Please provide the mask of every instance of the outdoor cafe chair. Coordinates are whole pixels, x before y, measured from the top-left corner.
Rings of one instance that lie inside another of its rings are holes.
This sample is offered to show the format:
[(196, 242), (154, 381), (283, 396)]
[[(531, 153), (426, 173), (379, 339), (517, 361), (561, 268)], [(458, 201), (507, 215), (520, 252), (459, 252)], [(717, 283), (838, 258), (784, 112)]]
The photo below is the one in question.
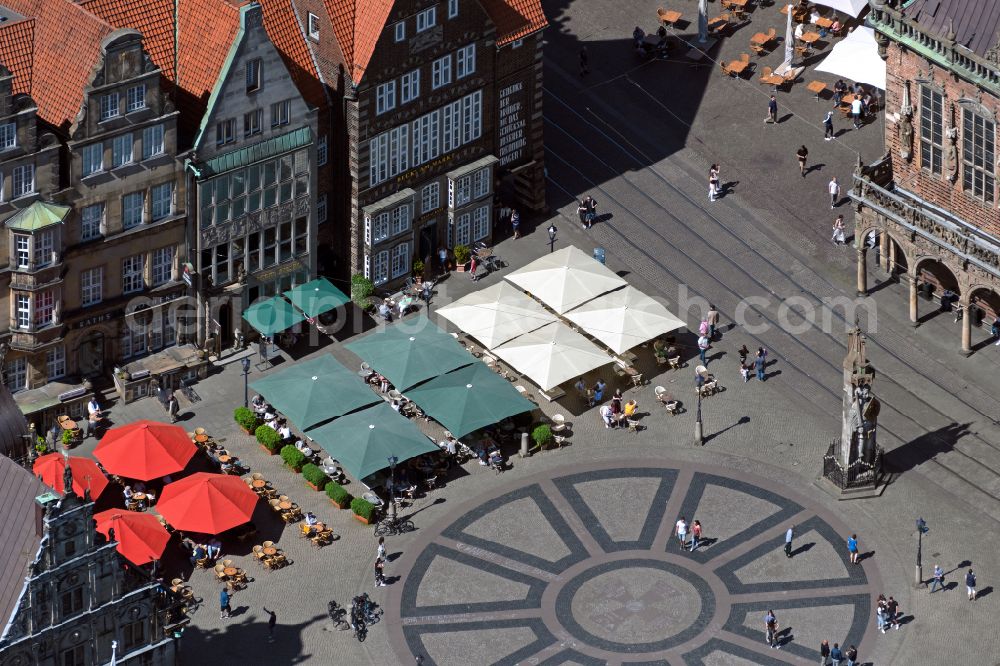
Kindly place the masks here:
[(626, 418), (629, 433), (630, 432), (634, 432), (638, 433), (640, 424), (636, 419)]
[(258, 563), (262, 563), (265, 556), (263, 552), (264, 547), (258, 544), (253, 546), (252, 551), (255, 559)]

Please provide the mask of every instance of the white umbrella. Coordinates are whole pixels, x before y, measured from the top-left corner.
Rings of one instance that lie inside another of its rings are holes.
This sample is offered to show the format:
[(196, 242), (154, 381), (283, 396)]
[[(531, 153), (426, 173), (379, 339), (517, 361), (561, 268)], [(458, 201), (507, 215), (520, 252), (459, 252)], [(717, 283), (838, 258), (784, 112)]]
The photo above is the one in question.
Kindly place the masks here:
[(858, 27), (832, 49), (831, 53), (816, 67), (816, 71), (830, 72), (857, 82), (871, 85), (885, 91), (886, 85), (886, 64), (879, 55), (873, 29), (868, 27)]
[(606, 292), (627, 285), (625, 281), (601, 263), (574, 246), (570, 246), (549, 254), (507, 275), (506, 279), (530, 293), (557, 312), (562, 313)]
[(477, 339), (489, 349), (515, 337), (557, 320), (555, 316), (543, 308), (539, 303), (508, 282), (498, 282), (493, 286), (471, 293), (449, 305), (438, 308), (437, 313)]
[(615, 291), (588, 302), (568, 312), (564, 316), (619, 354), (661, 334), (686, 326), (684, 322), (669, 312), (662, 304), (631, 286), (621, 290)]
[(853, 17), (857, 17), (861, 10), (868, 5), (868, 0), (814, 0), (816, 4), (827, 6), (844, 13), (848, 14)]
[(608, 354), (581, 335), (562, 323), (556, 322), (520, 336), (491, 350), (491, 351), (540, 386), (543, 390), (547, 390), (597, 367), (609, 364), (612, 360)]
[(791, 67), (794, 54), (794, 37), (792, 24), (793, 22), (793, 5), (787, 4), (787, 19), (786, 34), (784, 44), (784, 59), (779, 69), (782, 73)]

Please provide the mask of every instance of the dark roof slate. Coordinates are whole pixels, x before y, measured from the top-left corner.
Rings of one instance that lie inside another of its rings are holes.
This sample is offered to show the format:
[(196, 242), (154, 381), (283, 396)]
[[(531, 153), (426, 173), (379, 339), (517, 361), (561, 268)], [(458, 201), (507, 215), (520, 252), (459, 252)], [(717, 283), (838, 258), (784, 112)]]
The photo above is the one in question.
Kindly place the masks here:
[(912, 19), (926, 30), (941, 37), (946, 37), (953, 30), (956, 43), (963, 45), (979, 56), (985, 57), (987, 52), (998, 45), (1000, 28), (1000, 0), (914, 0), (902, 9), (903, 15)]
[(0, 456), (0, 508), (0, 543), (5, 544), (0, 550), (0, 632), (3, 632), (14, 611), (23, 588), (28, 564), (34, 560), (41, 540), (36, 531), (35, 497), (49, 490), (29, 472), (4, 456)]

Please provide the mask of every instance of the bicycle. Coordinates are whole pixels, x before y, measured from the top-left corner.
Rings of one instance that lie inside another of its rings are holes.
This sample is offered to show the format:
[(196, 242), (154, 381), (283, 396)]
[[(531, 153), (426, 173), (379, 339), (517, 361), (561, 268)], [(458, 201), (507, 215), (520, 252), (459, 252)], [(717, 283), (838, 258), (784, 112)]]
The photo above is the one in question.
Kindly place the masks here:
[(395, 509), (395, 496), (390, 500), (393, 503), (387, 516), (376, 524), (374, 532), (375, 536), (394, 536), (404, 534), (416, 530), (415, 526), (411, 520), (398, 518)]

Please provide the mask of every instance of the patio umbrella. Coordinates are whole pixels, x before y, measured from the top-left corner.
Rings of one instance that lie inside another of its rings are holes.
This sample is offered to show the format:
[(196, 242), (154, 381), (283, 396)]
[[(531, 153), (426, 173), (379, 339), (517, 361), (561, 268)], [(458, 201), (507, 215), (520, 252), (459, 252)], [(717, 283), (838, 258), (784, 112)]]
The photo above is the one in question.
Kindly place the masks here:
[(829, 72), (860, 83), (871, 85), (882, 90), (886, 90), (886, 64), (878, 54), (878, 46), (874, 36), (874, 29), (866, 27), (858, 27), (832, 49), (831, 53), (816, 67), (816, 71)]
[(114, 529), (114, 538), (117, 542), (117, 549), (120, 554), (133, 563), (139, 565), (160, 559), (170, 539), (170, 535), (153, 514), (128, 511), (116, 508), (101, 512), (93, 516), (97, 531), (109, 538), (109, 529)]
[(368, 335), (346, 345), (346, 347), (372, 366), (377, 371), (388, 378), (398, 390), (405, 390), (418, 383), (476, 361), (453, 337), (443, 331), (422, 314), (420, 317), (380, 328)]
[(435, 378), (407, 392), (407, 397), (414, 402), (427, 414), (456, 436), (459, 437), (483, 427), (497, 423), (505, 418), (535, 409), (536, 405), (524, 397), (506, 380), (482, 363), (475, 363)]
[(177, 530), (217, 534), (247, 522), (251, 519), (258, 497), (240, 477), (200, 472), (165, 486), (157, 504), (157, 511)]
[(617, 353), (621, 353), (657, 336), (685, 326), (684, 322), (672, 314), (660, 303), (631, 286), (609, 293), (567, 312), (564, 316)]
[(304, 361), (254, 382), (251, 387), (266, 398), (274, 407), (302, 430), (311, 428), (322, 422), (380, 401), (380, 397), (373, 392), (352, 373), (330, 355), (324, 355), (308, 361)]
[(294, 309), (290, 303), (278, 296), (276, 296), (264, 301), (256, 303), (245, 310), (242, 316), (252, 327), (263, 335), (269, 337), (286, 330), (292, 326), (304, 320), (305, 316)]
[(312, 318), (350, 302), (350, 298), (326, 279), (321, 277), (307, 283), (299, 285), (284, 293), (285, 297), (308, 317)]
[(555, 316), (515, 286), (507, 282), (501, 281), (489, 287), (473, 292), (449, 305), (437, 309), (438, 314), (478, 340), (489, 349), (518, 336), (557, 320)]
[(81, 497), (85, 495), (85, 490), (89, 490), (90, 497), (94, 499), (100, 496), (109, 483), (106, 477), (93, 460), (77, 456), (68, 457), (59, 452), (54, 452), (38, 457), (33, 464), (33, 471), (44, 483), (53, 488), (56, 492), (65, 493), (64, 484), (64, 469), (68, 462), (72, 475), (72, 486), (75, 493)]
[(611, 362), (609, 355), (578, 333), (561, 323), (554, 323), (523, 335), (495, 348), (491, 351), (540, 386), (543, 390), (547, 390), (588, 371)]
[(794, 34), (792, 25), (793, 23), (793, 5), (787, 4), (787, 17), (786, 34), (784, 42), (784, 59), (778, 69), (782, 74), (791, 67), (794, 54)]
[(857, 17), (860, 12), (868, 5), (868, 0), (814, 0), (816, 4), (822, 5), (833, 8), (837, 11), (843, 12), (853, 17)]
[(506, 279), (530, 293), (557, 312), (562, 313), (603, 293), (624, 286), (626, 282), (603, 264), (574, 246), (570, 246), (546, 255), (507, 275)]
[(109, 473), (133, 479), (146, 481), (182, 471), (197, 449), (184, 430), (178, 426), (147, 420), (141, 420), (130, 424), (114, 428), (107, 432), (94, 450), (94, 455)]
[(361, 480), (389, 466), (388, 459), (392, 455), (403, 461), (427, 453), (439, 450), (436, 444), (423, 434), (415, 424), (392, 409), (388, 404), (383, 402), (371, 408), (345, 416), (310, 432), (310, 436), (332, 457), (338, 461), (354, 478)]

